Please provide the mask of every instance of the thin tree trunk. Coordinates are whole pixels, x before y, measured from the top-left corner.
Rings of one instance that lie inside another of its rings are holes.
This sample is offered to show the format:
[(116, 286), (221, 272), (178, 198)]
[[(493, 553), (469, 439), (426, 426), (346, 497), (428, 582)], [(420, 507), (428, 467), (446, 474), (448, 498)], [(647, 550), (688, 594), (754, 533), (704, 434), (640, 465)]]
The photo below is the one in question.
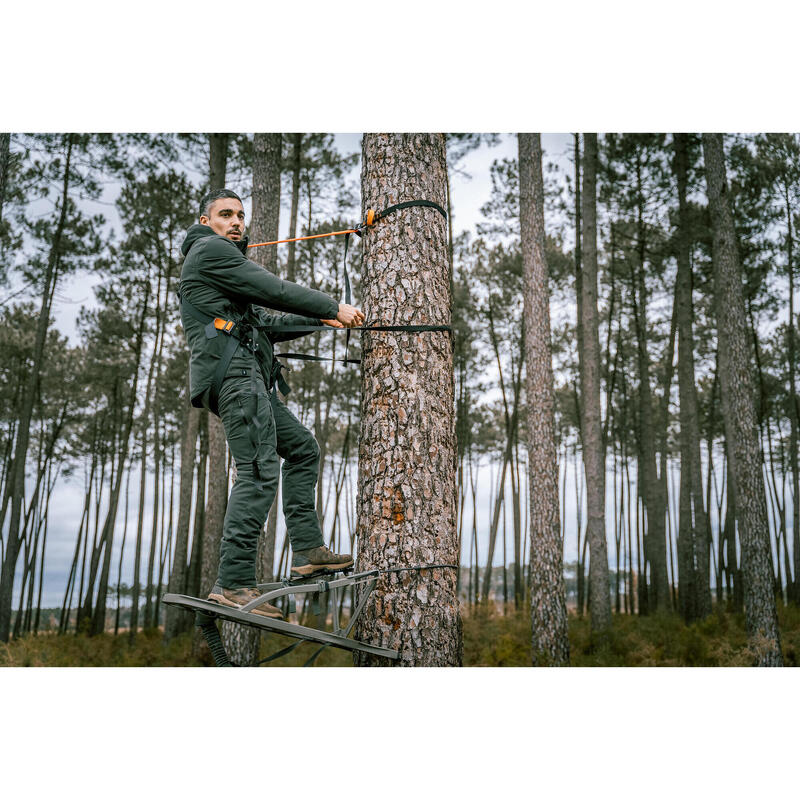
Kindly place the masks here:
[(581, 308), (583, 334), (582, 341), (584, 353), (581, 364), (583, 461), (585, 468), (587, 499), (587, 535), (590, 553), (589, 581), (592, 600), (590, 606), (591, 628), (596, 634), (605, 631), (611, 626), (608, 561), (605, 516), (605, 453), (603, 444), (600, 397), (601, 385), (597, 274), (596, 176), (598, 156), (597, 134), (587, 132), (584, 137), (583, 206), (583, 261), (581, 286), (582, 298)]
[(7, 190), (10, 159), (10, 133), (0, 133), (0, 223), (2, 220), (3, 208)]
[(688, 596), (680, 599), (682, 614), (688, 622), (708, 616), (712, 612), (709, 572), (709, 555), (710, 529), (703, 496), (700, 448), (701, 437), (699, 421), (699, 409), (695, 379), (694, 364), (692, 281), (690, 225), (688, 206), (686, 198), (688, 178), (688, 138), (686, 134), (674, 134), (675, 155), (674, 166), (677, 184), (679, 207), (678, 234), (678, 271), (676, 279), (675, 305), (677, 313), (679, 347), (678, 370), (680, 409), (680, 441), (681, 463), (679, 544), (679, 569), (684, 568), (688, 570), (685, 583)]
[[(526, 379), (530, 520), (532, 659), (533, 665), (564, 665), (569, 663), (569, 647), (562, 550), (559, 528), (558, 470), (556, 453), (555, 400), (552, 363), (549, 303), (548, 270), (545, 254), (544, 199), (540, 134), (519, 133), (520, 217), (524, 278)], [(607, 575), (604, 597), (608, 597)], [(593, 551), (591, 569), (594, 569), (595, 555)]]
[(792, 474), (792, 509), (793, 561), (794, 576), (792, 581), (787, 565), (787, 583), (791, 580), (789, 596), (794, 603), (800, 605), (800, 514), (797, 509), (800, 502), (800, 466), (798, 462), (798, 419), (799, 413), (796, 383), (796, 353), (794, 299), (794, 277), (792, 208), (790, 204), (789, 187), (784, 184), (784, 196), (787, 226), (786, 248), (787, 252), (787, 269), (789, 277), (789, 309), (788, 346), (790, 405), (789, 414), (791, 427), (790, 440), (790, 458)]
[[(292, 150), (290, 160), (290, 164), (292, 172), (292, 186), (291, 207), (288, 238), (295, 238), (297, 234), (297, 225), (299, 198), (303, 133), (293, 133), (288, 135), (292, 145)], [(287, 248), (287, 278), (290, 282), (295, 280), (296, 256), (296, 243), (290, 242)]]
[[(202, 537), (202, 562), (199, 591), (199, 596), (204, 598), (209, 594), (217, 578), (220, 545), (228, 495), (228, 464), (226, 439), (221, 421), (215, 414), (208, 414), (208, 495), (204, 513), (204, 523)], [(212, 188), (222, 188), (225, 183), (228, 148), (228, 134), (209, 134), (210, 154), (210, 184)], [(202, 647), (200, 635), (195, 633), (195, 651)]]
[[(168, 593), (186, 594), (187, 588), (189, 527), (190, 523), (193, 489), (193, 480), (195, 472), (197, 438), (198, 434), (200, 410), (187, 403), (182, 429), (181, 444), (178, 518), (175, 534), (175, 550), (173, 558), (173, 565), (168, 584)], [(181, 632), (186, 629), (186, 621), (190, 616), (175, 606), (166, 606), (164, 641), (168, 642)], [(188, 375), (187, 377), (187, 400), (188, 398)]]
[(200, 592), (200, 580), (202, 563), (203, 541), (203, 533), (207, 492), (208, 433), (208, 411), (202, 410), (199, 417), (199, 450), (197, 488), (197, 494), (195, 505), (191, 553), (187, 578), (187, 595), (198, 596)]

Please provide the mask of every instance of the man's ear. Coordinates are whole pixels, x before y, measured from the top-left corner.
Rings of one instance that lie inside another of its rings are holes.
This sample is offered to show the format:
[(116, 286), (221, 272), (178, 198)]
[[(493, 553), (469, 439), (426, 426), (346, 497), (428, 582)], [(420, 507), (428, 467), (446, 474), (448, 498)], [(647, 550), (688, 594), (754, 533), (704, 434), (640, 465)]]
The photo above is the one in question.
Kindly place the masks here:
[(204, 215), (201, 215), (199, 219), (199, 224), (208, 226), (210, 221), (208, 216)]

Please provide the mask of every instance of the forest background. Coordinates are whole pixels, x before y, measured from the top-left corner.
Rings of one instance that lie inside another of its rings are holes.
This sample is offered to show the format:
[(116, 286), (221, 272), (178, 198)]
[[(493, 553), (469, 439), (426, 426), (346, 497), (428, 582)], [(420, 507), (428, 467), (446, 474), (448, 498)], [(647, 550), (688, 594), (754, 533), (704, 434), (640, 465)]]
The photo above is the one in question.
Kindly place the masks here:
[[(791, 103), (792, 15), (780, 3), (766, 2), (757, 10), (730, 7), (724, 16), (690, 3), (675, 3), (670, 14), (628, 3), (538, 10), (538, 45), (531, 49), (529, 26), (507, 26), (510, 14), (476, 15), (464, 10), (455, 28), (435, 8), (400, 16), (387, 8), (347, 17), (346, 33), (334, 9), (314, 8), (321, 23), (307, 40), (318, 61), (293, 69), (297, 96), (318, 95), (318, 65), (324, 61), (329, 82), (343, 86), (364, 73), (364, 63), (383, 64), (388, 40), (423, 37), (430, 59), (403, 65), (404, 80), (393, 83), (393, 92), (374, 92), (346, 118), (340, 99), (314, 99), (319, 115), (309, 119), (308, 106), (287, 108), (285, 130), (433, 129), (438, 130), (798, 130)], [(487, 675), (404, 675), (406, 689), (427, 709), (429, 733), (439, 738), (440, 753), (486, 765), (465, 773), (426, 770), (413, 776), (415, 791), (437, 795), (480, 788), (516, 792), (532, 761), (539, 767), (538, 786), (560, 792), (567, 772), (574, 788), (596, 789), (614, 783), (606, 767), (617, 746), (607, 734), (608, 721), (619, 719), (621, 697), (645, 699), (649, 717), (660, 721), (650, 736), (627, 739), (626, 776), (632, 781), (648, 781), (652, 797), (669, 797), (691, 778), (694, 786), (738, 796), (768, 789), (786, 791), (791, 739), (779, 733), (796, 712), (791, 687), (779, 685), (779, 675), (640, 673), (538, 673), (534, 685), (521, 672), (505, 673), (502, 683)], [(159, 27), (148, 24), (157, 12), (145, 2), (110, 26), (107, 13), (88, 15), (77, 32), (65, 7), (38, 21), (35, 51), (52, 53), (53, 61), (29, 58), (33, 43), (25, 34), (10, 39), (6, 53), (8, 63), (27, 64), (25, 80), (8, 82), (6, 111), (16, 108), (3, 130), (199, 130), (219, 130), (219, 108), (207, 99), (226, 92), (218, 77), (198, 81), (197, 48), (208, 33), (207, 22), (182, 10), (158, 8)], [(95, 746), (103, 758), (86, 783), (89, 791), (117, 783), (117, 748), (140, 745), (151, 737), (153, 715), (173, 711), (194, 731), (208, 727), (207, 717), (194, 692), (200, 687), (194, 675), (128, 674), (125, 693), (111, 673), (24, 676), (14, 670), (14, 691), (5, 693), (9, 725), (3, 743), (19, 765), (28, 763), (21, 742), (36, 741), (68, 770), (78, 748), (63, 745), (96, 732), (112, 695), (127, 728)], [(361, 778), (385, 787), (387, 746), (411, 742), (416, 722), (410, 717), (361, 745)], [(272, 37), (269, 50), (255, 49), (237, 64), (243, 72), (277, 74), (297, 59), (295, 40)], [(379, 708), (385, 700), (384, 687), (362, 671), (357, 689), (347, 674), (336, 679), (358, 697), (360, 708)], [(249, 103), (225, 108), (228, 130), (257, 130), (264, 127)], [(244, 676), (224, 689), (231, 704), (247, 709), (259, 689)], [(288, 734), (304, 735), (286, 711), (299, 694), (281, 692), (270, 701)], [(243, 4), (242, 13), (265, 31), (293, 24), (288, 9), (269, 19)], [(750, 766), (722, 772), (706, 769), (710, 759), (723, 763), (746, 746)], [(119, 793), (131, 796), (152, 786), (154, 770), (142, 770)], [(481, 42), (481, 58), (442, 45), (443, 30), (450, 30), (450, 42)], [(255, 777), (225, 771), (225, 790), (264, 784)], [(580, 748), (583, 771), (574, 771), (575, 750), (563, 744), (574, 739), (576, 720), (589, 747)], [(182, 98), (180, 119), (174, 93), (163, 91), (166, 65), (151, 54), (161, 53)], [(475, 721), (516, 735), (474, 740)], [(683, 746), (679, 765), (665, 769), (663, 752), (671, 752), (678, 734)], [(10, 28), (32, 32), (20, 10), (8, 10)], [(192, 45), (181, 60), (173, 32), (188, 31)], [(196, 779), (179, 770), (161, 778), (177, 786)], [(446, 83), (448, 120), (442, 112), (443, 85), (429, 76), (458, 75)], [(338, 32), (358, 38), (359, 48), (342, 48)], [(290, 784), (282, 772), (269, 776), (273, 790)], [(56, 769), (40, 777), (40, 787), (56, 786)], [(393, 785), (401, 789), (412, 778), (402, 771), (393, 775)], [(44, 730), (30, 704), (50, 712)], [(55, 69), (69, 91), (52, 92)], [(221, 785), (222, 777), (205, 773), (202, 786)], [(755, 738), (745, 732), (771, 730), (775, 735)], [(300, 686), (295, 677), (281, 676), (282, 685)], [(142, 41), (151, 43), (150, 58), (142, 59)], [(709, 737), (706, 721), (715, 719), (717, 732)], [(528, 77), (544, 76), (532, 92)], [(537, 719), (521, 736), (522, 720)], [(193, 753), (177, 744), (172, 752)]]
[[(281, 148), (283, 235), (292, 237), (348, 228), (359, 215), (360, 136), (301, 133), (256, 137), (246, 134), (3, 134), (3, 373), (2, 466), (5, 581), (16, 555), (7, 532), (20, 430), (29, 416), (30, 458), (15, 584), (13, 632), (127, 629), (163, 624), (160, 595), (177, 573), (188, 594), (201, 595), (205, 514), (218, 482), (205, 417), (195, 422), (197, 446), (188, 441), (187, 360), (175, 299), (183, 234), (196, 217), (197, 196), (222, 180), (249, 201), (263, 147)], [(600, 283), (597, 301), (605, 472), (605, 541), (615, 612), (680, 611), (688, 622), (706, 616), (688, 553), (695, 528), (709, 539), (704, 578), (718, 605), (743, 609), (742, 551), (726, 458), (713, 297), (711, 239), (699, 135), (605, 134), (599, 138), (597, 176)], [(521, 610), (525, 596), (529, 515), (525, 442), (522, 256), (519, 237), (519, 171), (513, 134), (448, 134), (450, 252), (453, 263), (461, 600), (468, 606), (482, 602)], [(797, 602), (798, 534), (792, 507), (799, 480), (795, 329), (788, 321), (795, 306), (795, 238), (800, 200), (800, 140), (796, 134), (745, 134), (728, 137), (727, 159), (736, 232), (741, 244), (749, 334), (753, 343), (775, 592), (781, 602)], [(583, 454), (581, 291), (586, 230), (581, 238), (583, 144), (579, 135), (548, 135), (545, 140), (545, 225), (553, 333), (561, 531), (569, 605), (582, 615), (589, 600), (587, 485), (597, 480)], [(306, 365), (292, 372), (289, 405), (314, 432), (323, 454), (317, 498), (326, 538), (339, 551), (355, 550), (352, 430), (357, 430), (357, 369)], [(290, 244), (265, 255), (267, 266), (291, 279), (343, 296), (342, 241), (330, 238)], [(268, 526), (264, 576), (285, 574), (289, 548), (278, 506)], [(314, 336), (292, 349), (334, 356), (342, 342)], [(697, 388), (694, 404), (679, 401), (688, 381)], [(358, 298), (358, 245), (349, 258)], [(678, 261), (684, 246), (691, 261), (682, 279)], [(686, 426), (704, 446), (687, 450)], [(694, 485), (687, 458), (700, 465)], [(45, 309), (54, 321), (42, 329)]]

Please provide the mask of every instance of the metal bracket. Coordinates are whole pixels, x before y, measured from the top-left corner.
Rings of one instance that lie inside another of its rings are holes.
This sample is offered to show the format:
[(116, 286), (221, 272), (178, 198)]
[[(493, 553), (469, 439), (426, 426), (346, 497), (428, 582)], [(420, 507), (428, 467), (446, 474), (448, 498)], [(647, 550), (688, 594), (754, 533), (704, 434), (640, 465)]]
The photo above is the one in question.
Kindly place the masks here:
[[(324, 647), (331, 646), (352, 651), (364, 652), (395, 660), (399, 658), (398, 651), (361, 642), (348, 638), (378, 581), (379, 570), (373, 570), (328, 580), (295, 579), (262, 584), (257, 587), (264, 593), (239, 609), (229, 608), (207, 600), (169, 593), (163, 595), (162, 602), (202, 614), (207, 618), (219, 618), (323, 645), (306, 664), (310, 666)], [(259, 605), (284, 597), (292, 598), (297, 595), (326, 593), (330, 590), (333, 601), (333, 633), (251, 613)], [(339, 617), (339, 591), (351, 587), (364, 586), (346, 628), (342, 631)]]

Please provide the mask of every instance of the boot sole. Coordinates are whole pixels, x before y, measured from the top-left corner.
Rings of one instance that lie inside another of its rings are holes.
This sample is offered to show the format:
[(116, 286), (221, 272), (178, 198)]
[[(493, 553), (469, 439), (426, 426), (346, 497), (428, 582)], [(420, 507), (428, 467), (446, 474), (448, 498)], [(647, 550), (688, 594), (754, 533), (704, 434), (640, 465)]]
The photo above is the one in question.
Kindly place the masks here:
[(309, 564), (300, 566), (292, 566), (290, 572), (294, 575), (305, 577), (316, 574), (332, 573), (350, 568), (354, 565), (354, 560), (350, 559), (349, 563), (343, 563), (332, 565)]
[[(223, 606), (241, 610), (242, 606), (230, 601), (222, 595), (212, 593), (207, 598), (209, 601), (214, 602)], [(283, 615), (278, 609), (277, 613), (273, 612), (268, 612), (257, 608), (245, 613), (252, 613), (270, 618), (279, 619), (283, 619)]]

